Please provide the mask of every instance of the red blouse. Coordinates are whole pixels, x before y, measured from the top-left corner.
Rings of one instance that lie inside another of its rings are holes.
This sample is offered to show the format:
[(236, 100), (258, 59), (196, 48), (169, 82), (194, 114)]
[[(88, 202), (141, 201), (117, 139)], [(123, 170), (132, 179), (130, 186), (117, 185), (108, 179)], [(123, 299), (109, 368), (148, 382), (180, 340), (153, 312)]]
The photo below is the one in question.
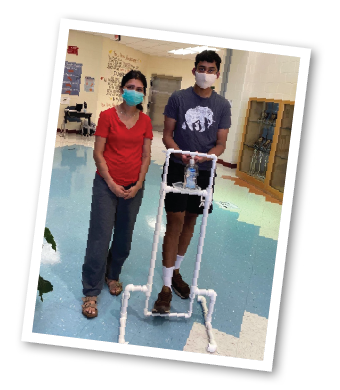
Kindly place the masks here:
[(128, 129), (118, 116), (115, 108), (111, 108), (101, 112), (99, 117), (98, 124), (96, 128), (95, 136), (99, 136), (107, 139), (103, 155), (107, 164), (110, 176), (119, 185), (126, 186), (138, 180), (142, 162), (142, 149), (145, 137), (152, 140), (153, 136), (151, 120), (149, 116), (141, 112), (139, 113), (139, 117), (136, 123), (132, 128)]

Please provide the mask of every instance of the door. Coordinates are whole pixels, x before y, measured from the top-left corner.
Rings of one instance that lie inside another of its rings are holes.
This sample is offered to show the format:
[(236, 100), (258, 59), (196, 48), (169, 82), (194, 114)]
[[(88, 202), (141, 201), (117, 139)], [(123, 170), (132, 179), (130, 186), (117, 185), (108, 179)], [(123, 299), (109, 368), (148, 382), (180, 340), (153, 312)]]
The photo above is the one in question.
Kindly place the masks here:
[(174, 91), (180, 90), (181, 84), (181, 78), (177, 78), (169, 76), (163, 76), (153, 75), (151, 81), (151, 85), (150, 96), (148, 106), (148, 113), (151, 119), (153, 127), (153, 131), (163, 132), (164, 126), (164, 109), (167, 103), (169, 98)]

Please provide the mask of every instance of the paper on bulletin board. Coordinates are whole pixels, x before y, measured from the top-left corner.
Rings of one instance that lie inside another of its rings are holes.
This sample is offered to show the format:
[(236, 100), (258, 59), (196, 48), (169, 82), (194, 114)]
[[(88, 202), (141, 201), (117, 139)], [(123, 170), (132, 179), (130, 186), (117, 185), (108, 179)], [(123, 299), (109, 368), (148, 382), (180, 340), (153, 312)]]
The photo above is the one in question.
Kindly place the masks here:
[(76, 95), (79, 96), (81, 79), (82, 69), (82, 64), (74, 62), (71, 62), (65, 61), (64, 74), (62, 89), (62, 94)]
[(69, 96), (65, 97), (63, 97), (62, 95), (60, 104), (69, 105), (70, 103), (70, 98)]
[(85, 83), (84, 88), (85, 92), (94, 92), (94, 87), (95, 79), (91, 77), (85, 76)]

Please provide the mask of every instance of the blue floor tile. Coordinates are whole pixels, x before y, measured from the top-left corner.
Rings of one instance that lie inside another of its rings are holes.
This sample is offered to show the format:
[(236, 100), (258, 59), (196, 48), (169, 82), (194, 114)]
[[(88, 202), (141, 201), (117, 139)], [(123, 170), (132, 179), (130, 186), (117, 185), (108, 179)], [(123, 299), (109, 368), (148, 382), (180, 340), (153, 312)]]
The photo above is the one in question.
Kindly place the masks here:
[[(53, 335), (113, 342), (118, 342), (121, 297), (112, 297), (105, 286), (98, 299), (99, 317), (89, 320), (81, 314), (82, 295), (81, 274), (85, 251), (89, 222), (93, 180), (95, 173), (95, 166), (92, 155), (92, 148), (78, 145), (55, 148), (46, 223), (56, 241), (61, 263), (51, 265), (41, 264), (40, 275), (53, 284), (53, 291), (43, 296), (43, 303), (37, 295), (33, 332)], [(239, 338), (244, 310), (268, 317), (277, 243), (273, 240), (259, 236), (259, 227), (238, 221), (238, 214), (218, 207), (215, 203), (213, 214), (209, 214), (198, 284), (198, 288), (215, 289), (217, 296), (212, 323), (214, 328)], [(190, 319), (144, 317), (145, 294), (139, 292), (133, 292), (129, 301), (126, 339), (130, 344), (178, 350), (183, 349), (194, 322), (204, 323), (201, 305), (195, 300), (193, 307), (193, 313)], [(158, 209), (160, 183), (162, 169), (152, 161), (146, 179), (146, 187), (142, 206), (136, 222), (131, 252), (125, 264), (121, 278), (124, 285), (130, 284), (143, 285), (147, 283), (154, 232), (154, 225)], [(199, 237), (201, 217), (199, 217), (192, 241), (181, 267), (181, 273), (186, 281), (191, 284)], [(150, 311), (162, 285), (162, 269), (161, 258), (163, 237), (161, 233), (158, 249), (152, 294), (149, 303)], [(188, 312), (189, 302), (174, 295), (172, 305), (172, 312)], [(165, 212), (162, 219), (165, 227)]]

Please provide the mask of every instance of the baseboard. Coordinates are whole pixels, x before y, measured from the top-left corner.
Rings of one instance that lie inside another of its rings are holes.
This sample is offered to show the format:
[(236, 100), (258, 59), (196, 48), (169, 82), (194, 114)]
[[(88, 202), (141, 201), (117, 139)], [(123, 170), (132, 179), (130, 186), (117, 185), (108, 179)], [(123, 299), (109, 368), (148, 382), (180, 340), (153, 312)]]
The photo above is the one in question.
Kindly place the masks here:
[(217, 159), (217, 163), (222, 164), (222, 165), (232, 169), (236, 169), (237, 168), (237, 164), (233, 164), (226, 162), (221, 159)]

